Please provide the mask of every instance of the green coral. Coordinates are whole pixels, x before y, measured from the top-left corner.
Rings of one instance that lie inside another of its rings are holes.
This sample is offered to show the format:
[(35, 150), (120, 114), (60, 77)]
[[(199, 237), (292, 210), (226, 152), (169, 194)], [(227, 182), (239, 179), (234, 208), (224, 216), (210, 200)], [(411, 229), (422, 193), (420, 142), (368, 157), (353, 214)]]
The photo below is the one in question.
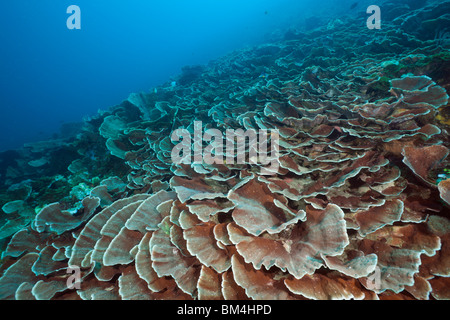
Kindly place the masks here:
[(86, 183), (81, 183), (75, 186), (74, 186), (70, 192), (70, 195), (75, 198), (79, 200), (81, 200), (87, 196), (88, 196), (91, 190), (91, 186), (90, 188)]
[(43, 207), (49, 203), (58, 202), (63, 198), (68, 196), (72, 188), (72, 187), (63, 176), (59, 176), (47, 177), (42, 177), (38, 179), (32, 181), (32, 186), (33, 190), (38, 190), (37, 193), (32, 195), (34, 199), (38, 199), (35, 204), (36, 207)]
[(368, 95), (375, 96), (379, 94), (381, 95), (384, 94), (390, 90), (391, 86), (390, 82), (388, 77), (384, 76), (382, 76), (377, 80), (371, 83), (368, 87), (366, 92)]
[[(385, 76), (392, 79), (400, 76), (404, 74), (413, 72), (416, 73), (419, 71), (428, 69), (431, 67), (438, 69), (436, 71), (442, 68), (442, 64), (450, 62), (450, 51), (441, 51), (433, 55), (427, 56), (415, 56), (415, 58), (419, 58), (415, 62), (411, 57), (406, 58), (399, 61), (388, 62), (383, 65), (383, 72)], [(410, 61), (405, 61), (411, 58)]]
[(6, 250), (7, 246), (8, 242), (9, 244), (9, 239), (7, 238), (5, 239), (1, 239), (0, 242), (0, 263), (2, 263), (3, 262), (2, 255), (5, 250)]
[(448, 168), (444, 168), (446, 169), (443, 169), (442, 173), (438, 174), (438, 177), (436, 181), (436, 184), (438, 184), (442, 181), (449, 179), (450, 179), (450, 169)]

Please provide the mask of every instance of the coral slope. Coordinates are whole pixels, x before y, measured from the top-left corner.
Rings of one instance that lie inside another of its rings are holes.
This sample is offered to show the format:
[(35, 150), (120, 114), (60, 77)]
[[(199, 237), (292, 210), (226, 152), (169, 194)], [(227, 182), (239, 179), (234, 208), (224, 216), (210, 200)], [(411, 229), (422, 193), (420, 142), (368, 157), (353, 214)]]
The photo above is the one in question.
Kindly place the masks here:
[[(232, 53), (203, 67), (186, 67), (175, 82), (162, 85), (150, 93), (133, 94), (123, 103), (86, 121), (81, 132), (72, 139), (31, 145), (19, 153), (6, 155), (11, 164), (2, 177), (4, 188), (1, 236), (4, 240), (0, 282), (0, 299), (430, 299), (449, 299), (450, 253), (449, 179), (447, 175), (449, 146), (445, 109), (448, 105), (450, 78), (440, 71), (449, 68), (450, 54), (438, 22), (450, 15), (450, 3), (440, 1), (396, 17), (399, 8), (393, 3), (386, 4), (386, 15), (396, 16), (380, 30), (369, 30), (350, 18), (332, 20), (328, 25), (306, 32), (289, 32), (289, 38)], [(171, 162), (172, 131), (184, 127), (194, 136), (201, 121), (204, 128), (278, 130), (280, 139), (276, 173), (270, 175), (251, 159), (239, 165), (227, 149), (227, 161), (221, 164), (209, 163), (175, 164)], [(70, 267), (80, 267), (78, 290), (66, 287), (73, 277)], [(54, 163), (65, 164), (55, 169)]]

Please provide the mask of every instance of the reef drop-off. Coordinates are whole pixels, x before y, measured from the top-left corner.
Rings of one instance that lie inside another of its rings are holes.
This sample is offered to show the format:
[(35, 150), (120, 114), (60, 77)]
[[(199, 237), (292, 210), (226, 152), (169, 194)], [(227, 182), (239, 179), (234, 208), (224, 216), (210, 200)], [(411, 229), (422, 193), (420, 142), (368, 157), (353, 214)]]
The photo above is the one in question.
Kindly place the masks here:
[[(307, 299), (450, 299), (450, 200), (448, 91), (450, 87), (450, 42), (444, 26), (449, 25), (450, 1), (429, 1), (426, 6), (407, 10), (395, 1), (383, 5), (383, 24), (381, 30), (370, 30), (356, 17), (335, 18), (324, 26), (308, 31), (288, 31), (284, 37), (259, 46), (238, 50), (205, 66), (187, 66), (177, 78), (146, 93), (133, 94), (123, 103), (86, 120), (70, 138), (30, 144), (20, 150), (2, 153), (0, 237), (2, 254), (0, 273), (0, 299), (199, 299), (203, 300), (246, 299), (302, 300)], [(278, 173), (264, 176), (255, 164), (175, 164), (171, 162), (172, 132), (179, 127), (193, 132), (196, 120), (224, 132), (228, 129), (278, 130), (280, 136)], [(75, 288), (68, 288), (75, 267), (79, 272)]]

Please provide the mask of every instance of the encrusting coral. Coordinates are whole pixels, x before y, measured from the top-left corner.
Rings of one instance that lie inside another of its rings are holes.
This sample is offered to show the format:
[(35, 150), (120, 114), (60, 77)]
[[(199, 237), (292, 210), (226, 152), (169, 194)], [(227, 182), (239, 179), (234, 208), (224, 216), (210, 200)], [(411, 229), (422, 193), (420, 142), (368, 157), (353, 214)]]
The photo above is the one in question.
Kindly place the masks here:
[[(398, 19), (374, 33), (367, 29), (354, 30), (356, 22), (348, 18), (345, 23), (333, 24), (307, 32), (290, 33), (287, 39), (235, 52), (204, 67), (185, 68), (176, 85), (166, 84), (149, 93), (133, 94), (127, 101), (87, 121), (83, 131), (66, 148), (79, 150), (62, 180), (73, 190), (61, 200), (43, 205), (35, 217), (29, 211), (37, 197), (30, 191), (21, 199), (5, 203), (2, 211), (10, 217), (21, 218), (2, 255), (0, 299), (286, 299), (449, 299), (450, 254), (449, 177), (442, 176), (448, 166), (448, 128), (437, 117), (448, 104), (449, 77), (433, 77), (441, 66), (426, 58), (447, 50), (423, 34), (419, 37)], [(195, 121), (204, 123), (206, 128), (231, 129), (278, 130), (280, 138), (277, 173), (270, 175), (262, 174), (261, 165), (239, 162), (176, 164), (171, 162), (171, 132), (183, 127), (193, 134)], [(423, 16), (436, 19), (430, 12), (449, 12), (447, 1), (434, 3), (408, 13), (408, 22)], [(72, 275), (67, 269), (80, 267), (79, 289), (68, 289), (67, 282)], [(420, 28), (431, 34), (432, 23), (423, 23)], [(96, 180), (89, 180), (89, 174), (95, 174)]]

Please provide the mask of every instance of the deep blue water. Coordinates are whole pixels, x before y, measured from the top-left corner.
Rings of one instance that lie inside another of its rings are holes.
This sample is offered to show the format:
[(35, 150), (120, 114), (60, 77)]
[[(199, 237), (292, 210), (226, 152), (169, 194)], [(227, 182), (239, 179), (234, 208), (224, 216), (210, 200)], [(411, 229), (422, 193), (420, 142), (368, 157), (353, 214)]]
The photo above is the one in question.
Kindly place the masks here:
[[(0, 13), (0, 151), (19, 148), (25, 143), (49, 138), (58, 131), (63, 123), (78, 122), (102, 109), (118, 104), (132, 92), (147, 91), (153, 87), (168, 81), (186, 65), (204, 64), (233, 50), (263, 42), (274, 32), (292, 27), (302, 27), (306, 18), (322, 15), (328, 16), (353, 13), (349, 10), (354, 1), (272, 0), (130, 0), (126, 1), (110, 0), (38, 0), (3, 0)], [(81, 30), (69, 30), (65, 24), (70, 15), (66, 11), (71, 4), (81, 8)], [(362, 10), (363, 0), (357, 8)]]

